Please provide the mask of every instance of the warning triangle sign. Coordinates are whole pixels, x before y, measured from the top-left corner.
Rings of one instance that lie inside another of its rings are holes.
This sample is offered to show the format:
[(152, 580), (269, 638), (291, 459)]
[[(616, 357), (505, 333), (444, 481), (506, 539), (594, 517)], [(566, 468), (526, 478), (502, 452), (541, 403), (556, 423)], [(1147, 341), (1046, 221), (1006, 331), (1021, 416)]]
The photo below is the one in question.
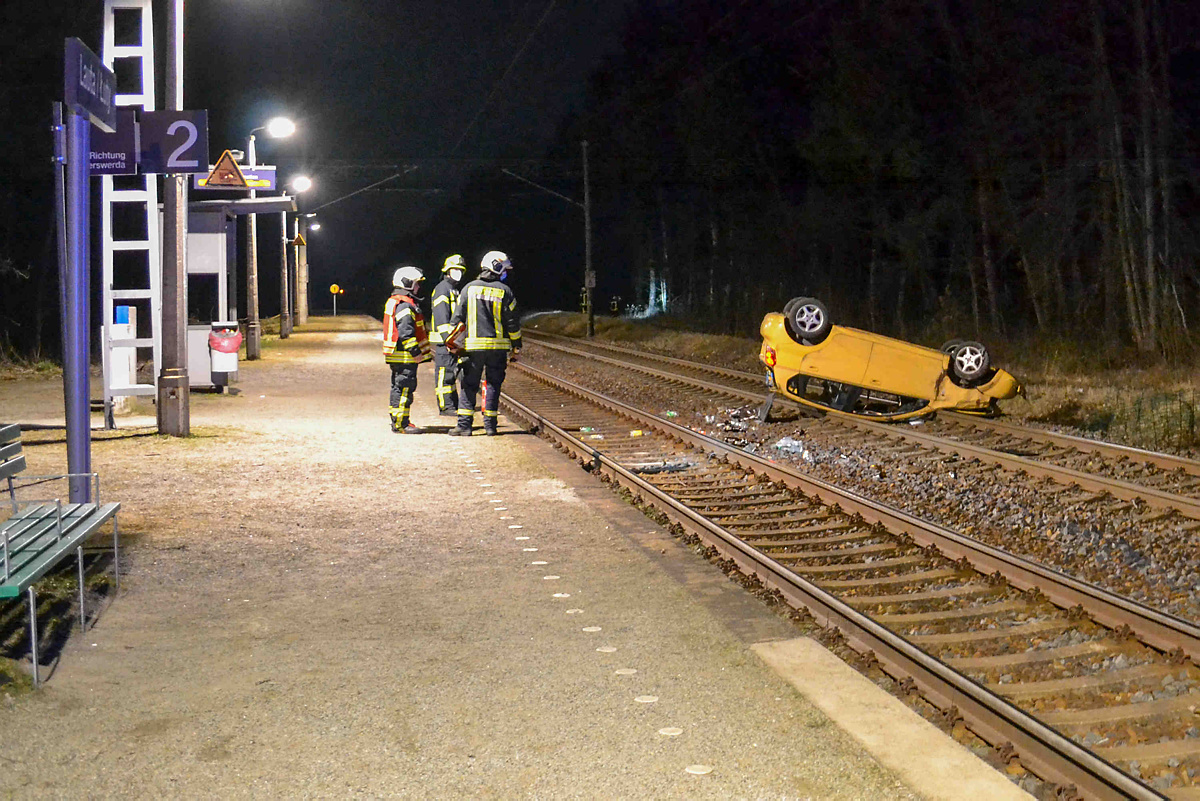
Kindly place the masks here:
[(295, 246), (306, 246), (306, 241), (302, 234), (298, 232), (295, 238), (292, 243)]
[(215, 187), (248, 188), (246, 179), (232, 156), (230, 150), (225, 150), (204, 182), (204, 186)]

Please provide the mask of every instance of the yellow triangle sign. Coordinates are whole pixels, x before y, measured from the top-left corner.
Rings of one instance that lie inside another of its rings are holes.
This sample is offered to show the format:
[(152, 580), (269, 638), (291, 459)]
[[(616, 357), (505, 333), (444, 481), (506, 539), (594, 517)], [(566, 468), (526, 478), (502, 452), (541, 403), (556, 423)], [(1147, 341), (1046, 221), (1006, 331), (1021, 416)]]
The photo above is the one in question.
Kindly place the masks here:
[(226, 150), (217, 161), (204, 183), (205, 186), (213, 187), (248, 188), (246, 179), (232, 156), (230, 151)]
[(295, 246), (306, 246), (306, 241), (303, 236), (303, 234), (298, 232), (295, 238), (292, 243)]

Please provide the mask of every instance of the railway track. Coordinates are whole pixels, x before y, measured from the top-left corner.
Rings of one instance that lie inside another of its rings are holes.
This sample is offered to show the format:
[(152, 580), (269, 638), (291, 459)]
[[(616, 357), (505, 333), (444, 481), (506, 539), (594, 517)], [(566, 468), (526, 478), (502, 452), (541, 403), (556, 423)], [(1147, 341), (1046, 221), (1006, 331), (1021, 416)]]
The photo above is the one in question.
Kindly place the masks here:
[[(1173, 516), (1184, 518), (1175, 527), (1189, 534), (1200, 530), (1200, 461), (959, 414), (940, 414), (920, 427), (881, 423), (831, 412), (821, 424), (841, 428), (844, 443), (887, 450), (909, 446), (989, 464), (1037, 478), (1047, 478), (1066, 488), (1062, 503), (1091, 504), (1105, 513), (1140, 509), (1146, 521), (1162, 521)], [(723, 396), (742, 403), (761, 403), (765, 396), (762, 375), (683, 360), (600, 343), (588, 343), (532, 332), (529, 341), (548, 349), (632, 370), (695, 392)], [(818, 412), (779, 397), (774, 403), (798, 410), (802, 415), (819, 416)]]
[(1200, 630), (1196, 626), (890, 508), (529, 367), (515, 364), (505, 387), (507, 412), (539, 429), (572, 456), (627, 488), (669, 521), (825, 624), (836, 626), (857, 650), (871, 655), (895, 679), (935, 704), (951, 720), (960, 717), (978, 735), (1046, 780), (1057, 784), (1062, 796), (1200, 799), (1200, 669)]

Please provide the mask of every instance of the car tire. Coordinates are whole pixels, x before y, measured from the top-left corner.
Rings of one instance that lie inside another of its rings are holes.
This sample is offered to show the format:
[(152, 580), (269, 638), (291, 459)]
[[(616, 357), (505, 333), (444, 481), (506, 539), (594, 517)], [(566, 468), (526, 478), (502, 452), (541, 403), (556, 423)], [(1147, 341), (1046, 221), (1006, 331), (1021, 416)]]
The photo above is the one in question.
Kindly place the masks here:
[(955, 378), (965, 383), (974, 382), (986, 375), (990, 366), (990, 356), (985, 346), (980, 343), (972, 341), (964, 341), (959, 344), (951, 354), (951, 369)]
[(953, 338), (944, 342), (939, 349), (942, 353), (951, 354), (965, 341), (961, 339)]
[(794, 299), (785, 306), (785, 311), (789, 332), (798, 341), (804, 344), (816, 344), (824, 340), (832, 326), (827, 307), (817, 299), (803, 297)]

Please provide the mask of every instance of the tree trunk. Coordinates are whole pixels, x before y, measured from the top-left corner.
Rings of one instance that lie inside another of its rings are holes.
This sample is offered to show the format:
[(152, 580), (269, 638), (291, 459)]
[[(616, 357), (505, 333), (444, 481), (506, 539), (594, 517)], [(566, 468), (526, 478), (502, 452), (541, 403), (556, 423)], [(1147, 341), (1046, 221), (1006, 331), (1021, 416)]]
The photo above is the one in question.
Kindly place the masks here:
[(999, 309), (1000, 304), (996, 268), (993, 260), (991, 248), (991, 231), (989, 207), (986, 196), (986, 190), (981, 178), (977, 184), (977, 200), (979, 216), (983, 267), (985, 283), (989, 306), (989, 318), (992, 332), (998, 335), (1004, 334)]

